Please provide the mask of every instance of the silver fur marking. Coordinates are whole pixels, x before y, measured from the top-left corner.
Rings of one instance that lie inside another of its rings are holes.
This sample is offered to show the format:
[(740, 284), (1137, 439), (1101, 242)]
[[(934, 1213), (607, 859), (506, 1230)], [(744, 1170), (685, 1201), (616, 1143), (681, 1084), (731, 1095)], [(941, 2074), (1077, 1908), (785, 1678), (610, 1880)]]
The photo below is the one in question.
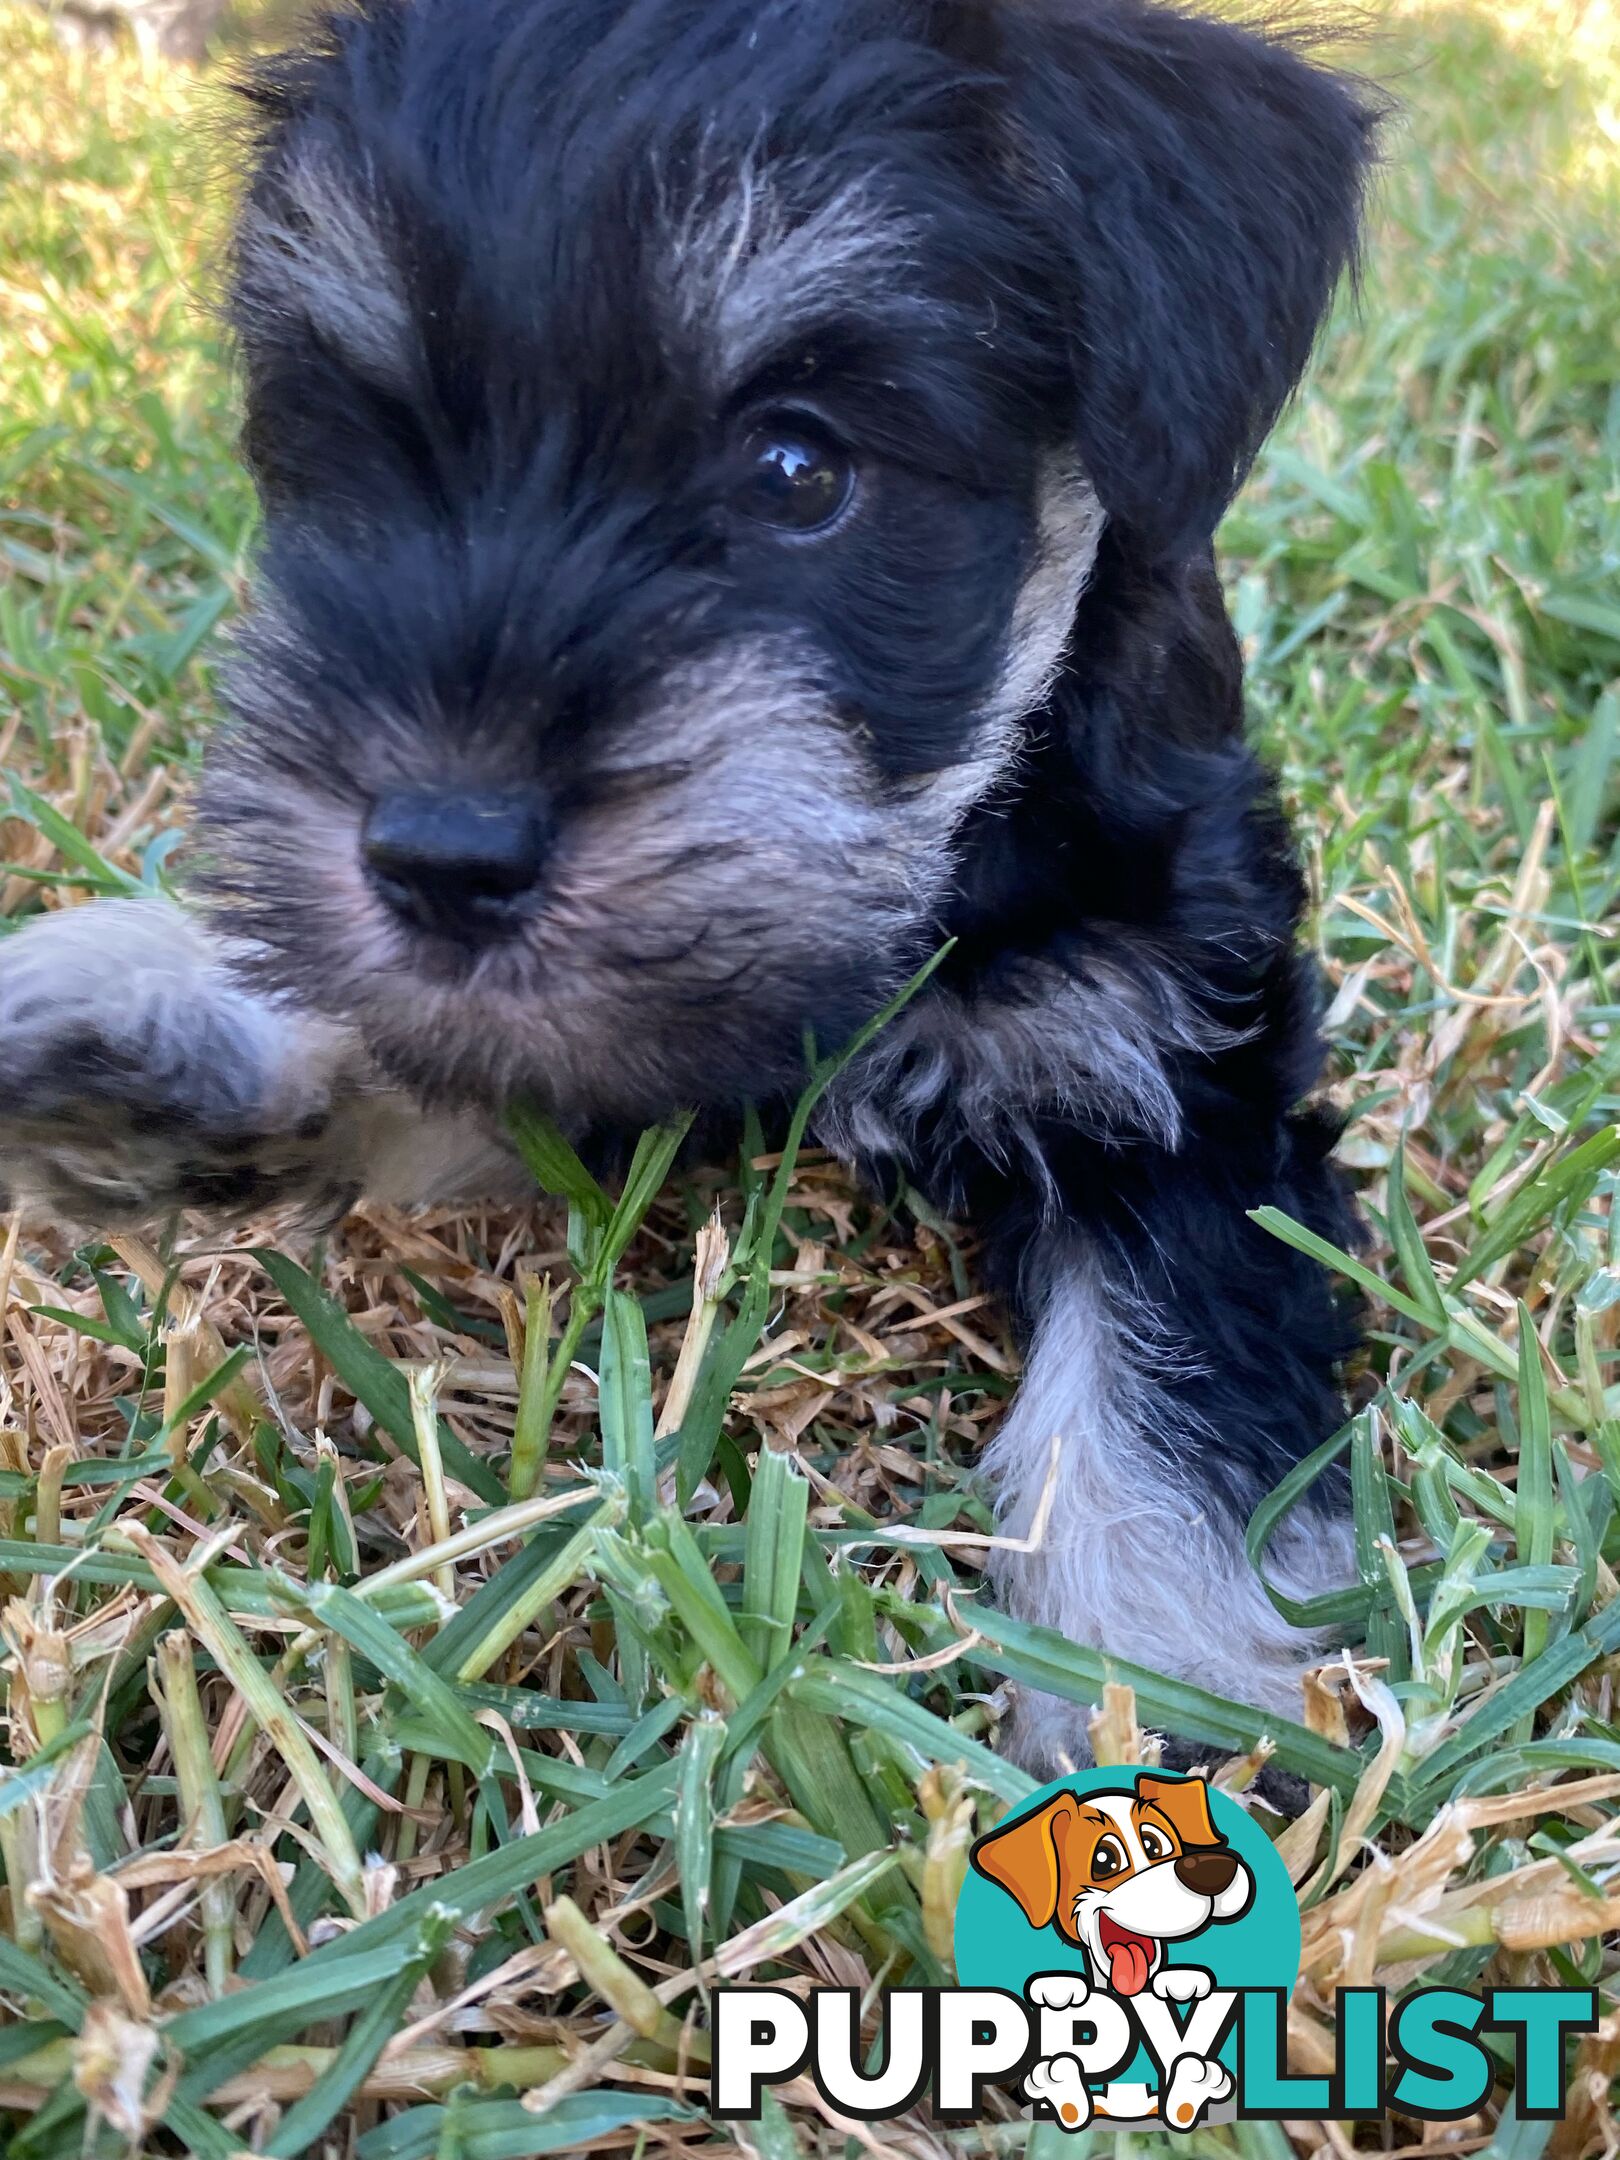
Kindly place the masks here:
[(1077, 605), (1092, 575), (1107, 515), (1089, 479), (1071, 457), (1049, 453), (1044, 462), (1037, 495), (1036, 558), (1013, 610), (1004, 672), (983, 718), (1003, 730), (1013, 728), (1044, 701), (1053, 684), (1074, 627)]
[[(746, 165), (739, 171), (701, 176), (684, 209), (664, 212), (671, 231), (668, 289), (672, 317), (688, 332), (713, 340), (724, 380), (740, 384), (769, 357), (818, 328), (841, 309), (870, 310), (875, 295), (885, 295), (886, 309), (906, 308), (906, 297), (896, 282), (912, 257), (911, 229), (863, 182), (853, 182), (797, 218), (788, 206), (793, 174)], [(918, 298), (909, 305), (926, 313), (927, 303)]]
[[(1014, 995), (1000, 997), (936, 987), (903, 1011), (834, 1087), (817, 1129), (825, 1144), (850, 1157), (903, 1153), (924, 1119), (1006, 1161), (1016, 1158), (1046, 1185), (1038, 1123), (1052, 1117), (1177, 1147), (1181, 1129), (1179, 1100), (1168, 1060), (1177, 1055), (1208, 1055), (1239, 1040), (1241, 1032), (1211, 1019), (1172, 981), (1154, 955), (1121, 946), (1116, 954), (1091, 961), (1082, 975), (1053, 964), (1029, 963)], [(1059, 1212), (1059, 1196), (1047, 1186), (1049, 1209)]]
[[(1068, 1638), (1298, 1721), (1302, 1713), (1301, 1673), (1320, 1650), (1314, 1639), (1293, 1629), (1272, 1607), (1233, 1527), (1213, 1517), (1179, 1468), (1182, 1446), (1199, 1438), (1162, 1384), (1180, 1354), (1155, 1317), (1082, 1257), (1059, 1267), (1045, 1292), (1021, 1389), (982, 1461), (995, 1487), (1000, 1524), (1012, 1536), (1026, 1535), (1041, 1498), (1054, 1433), (1062, 1439), (1046, 1536), (1035, 1553), (994, 1555), (992, 1584), (1008, 1611), (1059, 1629)], [(1354, 1577), (1353, 1540), (1348, 1523), (1315, 1517), (1274, 1541), (1266, 1566), (1272, 1579), (1294, 1597), (1310, 1596)], [(1049, 1695), (1023, 1694), (1003, 1748), (1033, 1769), (1088, 1761), (1087, 1710)]]
[(1092, 573), (1107, 516), (1087, 478), (1070, 455), (1047, 453), (1038, 482), (1033, 561), (1013, 608), (1002, 669), (991, 695), (976, 716), (977, 739), (971, 756), (925, 779), (914, 792), (940, 817), (954, 824), (1012, 773), (1028, 739), (1026, 722), (1049, 695), (1074, 627), (1075, 611)]
[(306, 154), (281, 176), (285, 213), (274, 217), (249, 210), (239, 241), (243, 306), (250, 316), (261, 306), (271, 324), (292, 303), (301, 307), (316, 330), (340, 349), (354, 365), (383, 385), (400, 384), (410, 371), (412, 344), (410, 313), (397, 271), (368, 206), (357, 197), (349, 180), (320, 159)]

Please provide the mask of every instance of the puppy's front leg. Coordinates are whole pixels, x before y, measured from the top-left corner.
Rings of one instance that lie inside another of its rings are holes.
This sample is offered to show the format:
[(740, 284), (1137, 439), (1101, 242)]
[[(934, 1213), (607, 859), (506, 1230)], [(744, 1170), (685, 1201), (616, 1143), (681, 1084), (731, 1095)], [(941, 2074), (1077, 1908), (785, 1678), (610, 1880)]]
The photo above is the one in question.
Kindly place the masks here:
[[(1322, 1648), (1280, 1617), (1245, 1554), (1244, 1527), (1255, 1506), (1342, 1417), (1332, 1370), (1345, 1333), (1321, 1273), (1250, 1223), (1244, 1210), (1268, 1195), (1209, 1191), (1184, 1163), (1157, 1179), (1145, 1151), (1132, 1170), (1116, 1165), (1105, 1199), (1036, 1234), (1020, 1255), (1029, 1333), (1024, 1383), (985, 1458), (1005, 1530), (1027, 1535), (1052, 1478), (1045, 1534), (1037, 1550), (995, 1554), (992, 1584), (1005, 1609), (1130, 1661), (1297, 1721), (1302, 1717), (1301, 1670)], [(1331, 1480), (1291, 1517), (1265, 1559), (1269, 1576), (1301, 1598), (1353, 1580), (1353, 1543), (1341, 1487)], [(1084, 1708), (1029, 1693), (1020, 1698), (1006, 1745), (1029, 1767), (1047, 1773), (1090, 1760)], [(1308, 1220), (1317, 1209), (1285, 1182), (1274, 1197)]]
[(90, 1228), (149, 1223), (183, 1207), (229, 1221), (268, 1205), (290, 1202), (321, 1218), (333, 1218), (361, 1194), (401, 1201), (522, 1187), (509, 1152), (475, 1119), (429, 1116), (382, 1081), (349, 1031), (250, 987), (234, 969), (231, 952), (190, 915), (164, 900), (103, 901), (38, 917), (0, 940), (0, 1200)]

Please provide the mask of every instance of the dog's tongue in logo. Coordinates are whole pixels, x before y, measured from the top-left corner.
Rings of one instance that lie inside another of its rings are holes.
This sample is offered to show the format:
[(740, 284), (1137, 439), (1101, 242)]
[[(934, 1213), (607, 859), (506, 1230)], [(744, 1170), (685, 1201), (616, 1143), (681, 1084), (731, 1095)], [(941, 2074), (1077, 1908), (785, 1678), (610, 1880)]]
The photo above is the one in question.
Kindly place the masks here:
[(1155, 1946), (1147, 1937), (1121, 1926), (1105, 1913), (1099, 1916), (1099, 1935), (1102, 1948), (1110, 1967), (1109, 1985), (1116, 1994), (1128, 1996), (1137, 1994), (1146, 1986), (1154, 1960)]

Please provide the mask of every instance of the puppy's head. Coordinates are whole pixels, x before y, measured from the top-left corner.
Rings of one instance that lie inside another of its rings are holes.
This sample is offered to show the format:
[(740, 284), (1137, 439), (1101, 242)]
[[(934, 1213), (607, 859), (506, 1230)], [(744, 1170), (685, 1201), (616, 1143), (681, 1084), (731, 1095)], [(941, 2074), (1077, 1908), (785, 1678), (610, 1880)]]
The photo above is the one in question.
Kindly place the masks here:
[(1367, 127), (1354, 95), (1280, 43), (1125, 0), (362, 0), (254, 80), (255, 162), (239, 232), (234, 305), (246, 376), (246, 446), (265, 504), (261, 586), (233, 670), (234, 723), (213, 751), (202, 813), (217, 903), (282, 988), (357, 1025), (396, 1076), (428, 1093), (538, 1096), (566, 1114), (638, 1117), (790, 1083), (808, 1026), (827, 1045), (876, 1007), (940, 939), (968, 811), (1010, 788), (1051, 696), (1103, 534), (1137, 564), (1197, 555), (1300, 367), (1353, 238)]
[(1163, 1962), (1163, 1944), (1195, 1935), (1215, 1921), (1235, 1919), (1247, 1910), (1253, 1896), (1253, 1875), (1214, 1826), (1204, 1780), (1161, 1778), (1143, 1772), (1132, 1788), (1083, 1794), (1060, 1793), (1038, 1810), (977, 1842), (971, 1857), (976, 1868), (1014, 1897), (1033, 1927), (1053, 1926), (1060, 1935), (1086, 1952), (1094, 1979), (1121, 1996), (1140, 1993)]

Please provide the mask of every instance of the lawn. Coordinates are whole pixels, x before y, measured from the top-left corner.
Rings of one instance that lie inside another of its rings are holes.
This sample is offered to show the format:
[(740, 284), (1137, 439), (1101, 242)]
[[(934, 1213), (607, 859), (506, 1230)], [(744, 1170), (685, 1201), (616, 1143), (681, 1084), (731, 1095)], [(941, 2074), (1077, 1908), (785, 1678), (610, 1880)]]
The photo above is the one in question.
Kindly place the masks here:
[[(989, 1747), (1008, 1679), (1110, 1704), (1101, 1753), (1130, 1760), (1167, 1725), (1209, 1743), (1234, 1791), (1269, 1757), (1312, 1787), (1298, 1820), (1267, 1817), (1301, 1892), (1306, 1957), (1290, 2030), (1296, 2065), (1321, 2068), (1335, 1985), (1601, 1981), (1610, 2016), (1581, 2052), (1568, 2122), (1518, 2121), (1504, 2085), (1468, 2126), (1239, 2126), (1190, 2143), (1253, 2157), (1443, 2145), (1513, 2160), (1614, 2150), (1620, 1765), (1620, 1221), (1617, 763), (1620, 759), (1620, 22), (1609, 0), (1396, 0), (1375, 10), (1361, 62), (1400, 96), (1360, 305), (1342, 307), (1320, 367), (1227, 523), (1223, 549), (1258, 718), (1305, 835), (1345, 1141), (1371, 1231), (1355, 1270), (1374, 1314), (1348, 1432), (1362, 1578), (1322, 1612), (1351, 1644), (1290, 1728), (993, 1615), (974, 1592), (989, 1520), (971, 1473), (1016, 1365), (952, 1226), (873, 1206), (812, 1153), (665, 1184), (667, 1137), (650, 1138), (621, 1201), (538, 1145), (545, 1199), (521, 1214), (357, 1215), (322, 1248), (240, 1242), (180, 1264), (136, 1239), (80, 1248), (32, 1223), (0, 1248), (0, 1535), (10, 1766), (0, 1770), (0, 2152), (409, 2155), (726, 2148), (702, 2115), (708, 1981), (791, 1975), (863, 1986), (950, 1979), (950, 1914), (970, 1838), (1030, 1785)], [(205, 78), (61, 52), (33, 15), (0, 6), (0, 743), (12, 817), (0, 825), (0, 921), (161, 878), (214, 706), (213, 659), (251, 558), (252, 502), (231, 457), (232, 399), (206, 303), (231, 177)], [(1082, 2151), (1052, 2130), (841, 2125), (802, 2080), (749, 2136), (758, 2153)], [(728, 1247), (697, 1237), (717, 1200)]]

